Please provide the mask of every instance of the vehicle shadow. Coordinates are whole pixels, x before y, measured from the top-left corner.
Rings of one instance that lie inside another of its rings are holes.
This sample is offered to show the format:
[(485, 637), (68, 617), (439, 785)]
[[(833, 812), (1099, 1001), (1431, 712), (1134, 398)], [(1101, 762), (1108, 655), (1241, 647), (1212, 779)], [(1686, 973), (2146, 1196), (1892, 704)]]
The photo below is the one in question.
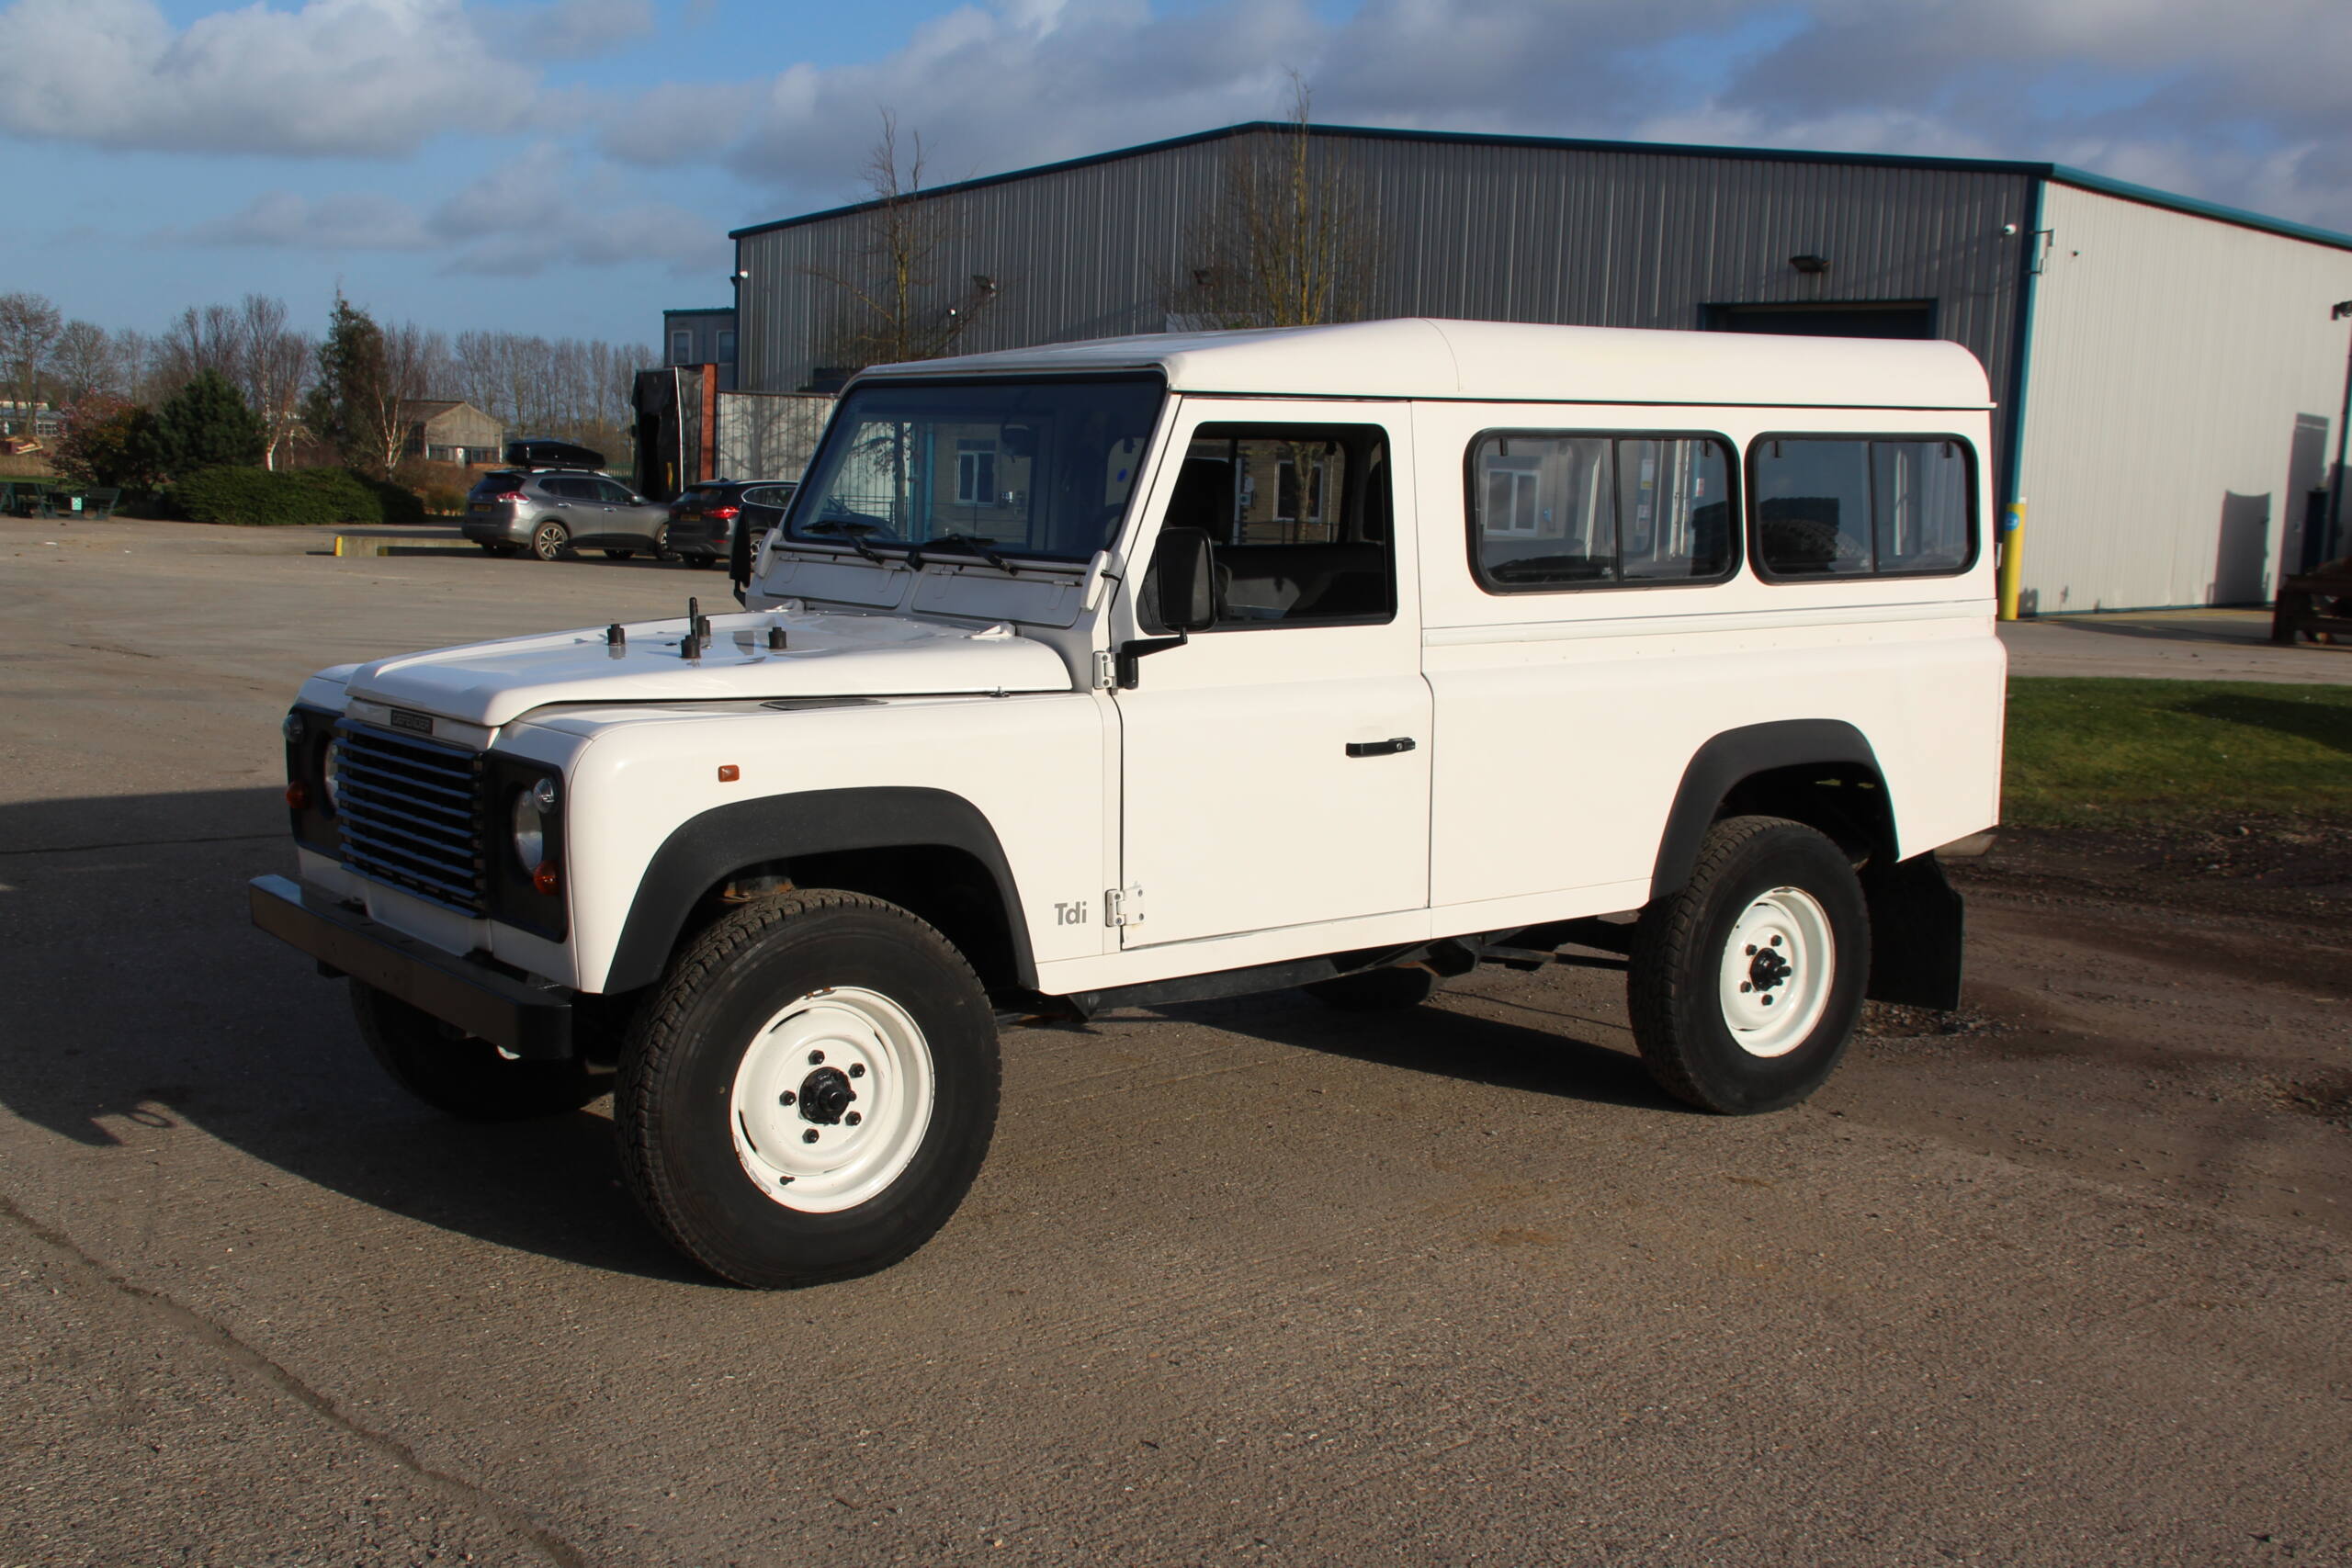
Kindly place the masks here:
[(319, 979), (310, 960), (248, 925), (244, 885), (249, 876), (293, 869), (279, 791), (261, 789), (0, 804), (0, 1104), (27, 1122), (92, 1150), (124, 1148), (127, 1157), (152, 1158), (157, 1135), (191, 1126), (274, 1168), (376, 1208), (511, 1248), (608, 1271), (667, 1280), (703, 1280), (658, 1238), (620, 1185), (617, 1156), (602, 1106), (546, 1120), (494, 1125), (457, 1122), (409, 1100), (377, 1066), (356, 1034), (343, 983)]
[(1494, 1020), (1438, 1004), (1374, 1013), (1347, 1013), (1329, 1009), (1302, 990), (1151, 1009), (1158, 1016), (1216, 1028), (1227, 1032), (1423, 1076), (1600, 1104), (1675, 1113), (1697, 1114), (1657, 1088), (1637, 1057), (1555, 1028)]
[(2338, 751), (2352, 753), (2352, 706), (2308, 701), (2231, 694), (2205, 696), (2185, 705), (2182, 711), (2306, 739)]
[(2169, 617), (2160, 621), (2142, 621), (2118, 616), (2089, 615), (2037, 617), (2036, 625), (2075, 632), (2086, 632), (2117, 637), (2256, 647), (2270, 647), (2268, 621), (2245, 617), (2243, 623), (2193, 619), (2188, 616)]

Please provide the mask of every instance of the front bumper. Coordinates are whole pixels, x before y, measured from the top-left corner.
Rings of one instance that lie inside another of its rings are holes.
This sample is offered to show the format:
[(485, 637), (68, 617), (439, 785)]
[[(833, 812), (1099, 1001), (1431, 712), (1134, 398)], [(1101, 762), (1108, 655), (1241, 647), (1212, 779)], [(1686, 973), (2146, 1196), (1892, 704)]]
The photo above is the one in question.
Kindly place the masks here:
[(368, 919), (366, 913), (316, 886), (269, 874), (248, 884), (252, 923), (316, 959), (324, 968), (355, 977), (472, 1035), (490, 1041), (522, 1058), (561, 1060), (574, 1055), (572, 1018), (574, 992), (563, 987), (535, 985), (440, 951)]

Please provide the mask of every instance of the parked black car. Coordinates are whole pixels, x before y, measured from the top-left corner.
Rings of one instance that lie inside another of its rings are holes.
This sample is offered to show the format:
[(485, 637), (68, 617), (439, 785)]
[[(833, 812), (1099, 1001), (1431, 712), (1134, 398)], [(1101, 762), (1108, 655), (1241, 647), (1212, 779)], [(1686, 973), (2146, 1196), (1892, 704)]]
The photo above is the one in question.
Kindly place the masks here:
[(740, 525), (748, 529), (754, 550), (763, 536), (778, 525), (797, 486), (797, 481), (744, 481), (719, 479), (694, 485), (671, 503), (668, 525), (663, 542), (664, 552), (698, 566), (715, 566), (729, 558), (733, 530)]

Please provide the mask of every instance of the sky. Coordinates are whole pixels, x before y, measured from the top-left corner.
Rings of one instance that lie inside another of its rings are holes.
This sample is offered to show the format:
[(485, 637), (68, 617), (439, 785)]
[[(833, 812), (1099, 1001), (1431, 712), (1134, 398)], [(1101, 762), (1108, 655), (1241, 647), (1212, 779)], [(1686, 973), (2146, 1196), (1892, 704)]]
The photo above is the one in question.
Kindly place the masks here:
[(883, 110), (925, 140), (933, 184), (1288, 113), (1295, 71), (1321, 123), (2051, 161), (2333, 229), (2352, 231), (2352, 9), (2344, 0), (268, 0), (232, 7), (181, 0), (0, 0), (0, 144), (11, 220), (0, 232), (0, 289), (46, 293), (69, 316), (154, 332), (186, 307), (272, 293), (317, 331), (338, 288), (383, 319), (654, 343), (662, 309), (729, 303), (729, 230), (855, 200)]

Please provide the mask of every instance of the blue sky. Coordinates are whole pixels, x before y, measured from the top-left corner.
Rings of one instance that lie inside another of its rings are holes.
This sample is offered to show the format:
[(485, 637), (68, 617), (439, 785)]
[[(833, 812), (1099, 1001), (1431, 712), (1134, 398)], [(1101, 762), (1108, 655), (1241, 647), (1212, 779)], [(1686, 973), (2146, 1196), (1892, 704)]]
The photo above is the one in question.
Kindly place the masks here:
[(988, 173), (1284, 112), (1295, 67), (1326, 122), (2053, 160), (2326, 226), (2352, 229), (2352, 8), (2339, 0), (271, 0), (230, 7), (185, 0), (6, 0), (0, 4), (0, 133), (16, 220), (0, 235), (0, 288), (48, 293), (68, 315), (153, 331), (187, 305), (276, 293), (315, 329), (337, 285), (380, 314), (453, 331), (484, 327), (652, 342), (663, 307), (725, 302), (729, 229), (855, 198), (880, 107), (926, 137), (934, 180)]

